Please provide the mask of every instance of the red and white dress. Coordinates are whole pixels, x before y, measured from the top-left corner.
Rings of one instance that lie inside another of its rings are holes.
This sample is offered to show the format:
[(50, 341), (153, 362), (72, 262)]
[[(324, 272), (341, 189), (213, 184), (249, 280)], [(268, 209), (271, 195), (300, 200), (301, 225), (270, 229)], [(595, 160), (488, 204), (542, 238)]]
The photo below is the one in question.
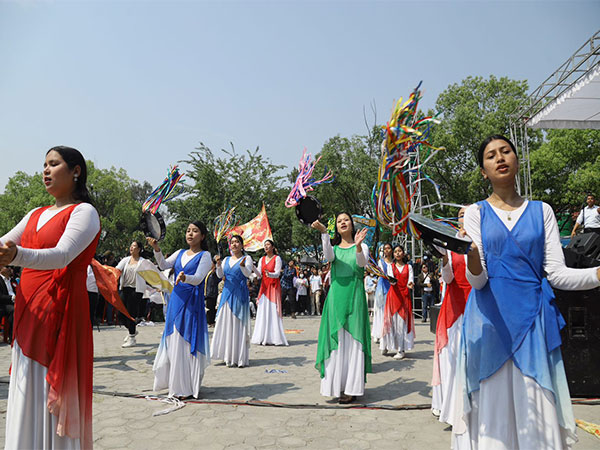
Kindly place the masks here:
[(40, 208), (32, 211), (12, 230), (0, 239), (3, 243), (10, 240), (18, 244), (18, 252), (12, 264), (24, 267), (15, 301), (13, 350), (6, 423), (5, 449), (20, 448), (92, 448), (92, 393), (93, 343), (86, 286), (87, 268), (95, 252), (100, 233), (100, 224), (97, 212), (90, 204), (83, 203), (59, 209)]
[(288, 345), (283, 326), (281, 302), (281, 285), (279, 280), (279, 276), (282, 266), (282, 261), (279, 256), (275, 256), (267, 262), (266, 255), (259, 260), (258, 270), (261, 275), (262, 279), (260, 290), (257, 299), (258, 308), (257, 309), (255, 326), (251, 341), (252, 344), (269, 345)]
[(445, 293), (437, 322), (435, 344), (432, 383), (433, 390), (432, 401), (432, 410), (440, 411), (439, 421), (447, 422), (451, 413), (455, 408), (453, 402), (462, 401), (462, 395), (455, 395), (454, 389), (455, 385), (454, 380), (456, 372), (463, 320), (463, 315), (471, 287), (466, 277), (466, 255), (448, 252), (448, 263), (442, 267), (442, 278), (446, 285)]
[(411, 265), (405, 264), (400, 267), (394, 262), (388, 265), (388, 275), (393, 277), (397, 280), (396, 284), (391, 284), (387, 294), (384, 315), (382, 335), (380, 342), (380, 350), (391, 353), (400, 353), (413, 349), (415, 336), (412, 303), (408, 283), (414, 283), (414, 277)]

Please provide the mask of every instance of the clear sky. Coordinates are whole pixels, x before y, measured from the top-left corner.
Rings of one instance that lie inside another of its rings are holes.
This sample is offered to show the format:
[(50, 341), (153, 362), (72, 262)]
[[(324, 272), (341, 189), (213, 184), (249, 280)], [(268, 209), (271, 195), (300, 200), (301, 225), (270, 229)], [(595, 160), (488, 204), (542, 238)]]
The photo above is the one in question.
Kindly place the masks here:
[(217, 153), (232, 141), (238, 151), (259, 148), (277, 164), (296, 165), (304, 147), (316, 154), (328, 137), (366, 133), (362, 110), (376, 104), (378, 123), (386, 120), (397, 97), (406, 97), (421, 79), (424, 84), (423, 108), (432, 107), (440, 92), (470, 75), (528, 79), (531, 90), (544, 80), (600, 27), (600, 1), (461, 2), (453, 1), (184, 1), (86, 1), (0, 2), (0, 192), (17, 169), (30, 173), (41, 170), (45, 150), (56, 145), (74, 146), (101, 168), (124, 167), (134, 179), (159, 185), (171, 164), (185, 158), (202, 141)]

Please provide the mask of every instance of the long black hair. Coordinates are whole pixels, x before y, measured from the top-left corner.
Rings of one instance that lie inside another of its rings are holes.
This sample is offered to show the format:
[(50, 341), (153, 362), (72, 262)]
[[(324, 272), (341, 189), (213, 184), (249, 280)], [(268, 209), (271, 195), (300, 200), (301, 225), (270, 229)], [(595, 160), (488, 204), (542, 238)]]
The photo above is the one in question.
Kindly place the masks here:
[(50, 149), (46, 154), (46, 155), (52, 151), (59, 153), (69, 168), (69, 169), (73, 170), (76, 166), (80, 166), (80, 172), (75, 183), (75, 188), (73, 192), (73, 197), (77, 200), (81, 202), (93, 204), (88, 190), (86, 185), (87, 181), (87, 166), (84, 157), (77, 149), (64, 146), (57, 146)]
[(337, 226), (337, 219), (340, 215), (344, 214), (348, 216), (350, 220), (351, 226), (351, 231), (352, 239), (354, 239), (356, 232), (356, 231), (352, 217), (352, 215), (346, 212), (342, 212), (338, 214), (337, 213), (335, 220), (335, 228), (334, 226), (335, 232), (334, 237), (331, 241), (332, 245), (339, 245), (341, 242), (341, 236), (338, 231)]
[(208, 232), (207, 228), (203, 222), (199, 220), (197, 220), (192, 222), (189, 224), (196, 226), (204, 237), (200, 245), (201, 249), (207, 251), (208, 249), (208, 242), (207, 244), (208, 236)]
[(483, 168), (483, 154), (487, 145), (491, 142), (495, 140), (500, 140), (504, 141), (509, 144), (510, 147), (517, 157), (518, 159), (518, 154), (514, 145), (508, 138), (499, 134), (495, 134), (497, 135), (492, 135), (488, 137), (480, 144), (477, 157), (478, 161), (480, 167)]

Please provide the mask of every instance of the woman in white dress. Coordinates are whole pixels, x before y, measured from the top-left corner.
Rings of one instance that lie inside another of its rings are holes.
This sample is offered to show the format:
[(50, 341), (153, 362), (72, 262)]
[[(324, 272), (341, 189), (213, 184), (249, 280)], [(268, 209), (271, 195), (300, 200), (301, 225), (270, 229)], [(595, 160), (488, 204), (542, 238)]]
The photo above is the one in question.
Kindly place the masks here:
[(154, 391), (168, 389), (170, 397), (182, 399), (191, 397), (198, 398), (201, 384), (206, 367), (210, 364), (209, 343), (204, 297), (204, 285), (205, 279), (212, 266), (212, 260), (206, 242), (207, 230), (205, 225), (198, 220), (189, 224), (186, 233), (186, 241), (189, 246), (188, 250), (179, 250), (165, 260), (157, 241), (152, 238), (146, 238), (154, 250), (154, 255), (161, 270), (173, 268), (176, 275), (175, 285), (170, 295), (165, 322), (165, 327), (153, 367), (154, 375)]
[[(379, 278), (376, 288), (373, 315), (372, 337), (376, 343), (379, 343), (382, 335), (383, 328), (384, 312), (387, 294), (391, 285), (388, 280), (384, 278)], [(393, 249), (391, 243), (385, 243), (383, 246), (383, 258), (379, 260), (378, 264), (383, 273), (388, 274), (388, 267), (393, 263)]]
[(556, 306), (552, 287), (568, 290), (585, 290), (600, 286), (600, 268), (572, 269), (565, 266), (556, 219), (549, 205), (538, 201), (529, 201), (519, 196), (514, 185), (518, 170), (518, 159), (514, 145), (505, 136), (493, 135), (480, 145), (478, 157), (483, 177), (490, 180), (493, 192), (487, 199), (469, 207), (465, 215), (465, 231), (473, 240), (467, 263), (467, 278), (473, 288), (466, 305), (459, 363), (456, 379), (464, 400), (454, 402), (457, 407), (449, 421), (453, 426), (453, 448), (458, 449), (568, 449), (576, 441), (575, 424), (560, 348), (560, 330), (565, 324)]
[(279, 279), (283, 263), (281, 258), (277, 254), (275, 246), (272, 240), (266, 240), (264, 243), (264, 248), (266, 255), (260, 259), (256, 273), (262, 278), (261, 286), (257, 299), (258, 306), (254, 330), (251, 341), (252, 344), (267, 345), (288, 345), (283, 326), (281, 302), (281, 285)]
[(211, 344), (211, 357), (216, 360), (223, 360), (228, 367), (244, 367), (249, 365), (250, 327), (250, 320), (249, 293), (247, 283), (247, 279), (253, 271), (253, 263), (251, 257), (243, 253), (243, 240), (241, 236), (235, 234), (229, 241), (231, 256), (225, 258), (216, 268), (218, 277), (224, 279), (224, 285), (218, 308), (214, 334)]
[(85, 160), (78, 150), (67, 147), (54, 147), (47, 152), (43, 173), (43, 179), (47, 192), (56, 199), (53, 205), (35, 209), (27, 214), (15, 228), (0, 238), (0, 266), (11, 264), (24, 267), (15, 301), (12, 361), (6, 418), (5, 449), (89, 449), (93, 447), (92, 426), (92, 393), (93, 341), (86, 284), (87, 268), (93, 258), (100, 234), (100, 221), (96, 209), (92, 206), (86, 186), (87, 173)]
[(406, 258), (403, 247), (397, 246), (393, 250), (394, 259), (393, 263), (388, 265), (388, 276), (393, 277), (396, 281), (392, 282), (386, 297), (382, 334), (380, 342), (380, 348), (382, 355), (393, 354), (395, 359), (401, 359), (405, 358), (405, 352), (413, 348), (415, 335), (411, 296), (410, 291), (414, 286), (414, 278), (412, 266), (406, 263)]

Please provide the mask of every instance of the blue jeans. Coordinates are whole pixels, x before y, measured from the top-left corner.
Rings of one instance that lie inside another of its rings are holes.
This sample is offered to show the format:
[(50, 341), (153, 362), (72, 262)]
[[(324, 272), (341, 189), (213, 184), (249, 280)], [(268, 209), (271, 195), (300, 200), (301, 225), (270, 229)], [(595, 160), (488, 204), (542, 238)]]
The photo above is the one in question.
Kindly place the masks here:
[(422, 299), (422, 309), (423, 321), (427, 321), (429, 307), (433, 304), (434, 300), (433, 293), (431, 292), (423, 292)]

